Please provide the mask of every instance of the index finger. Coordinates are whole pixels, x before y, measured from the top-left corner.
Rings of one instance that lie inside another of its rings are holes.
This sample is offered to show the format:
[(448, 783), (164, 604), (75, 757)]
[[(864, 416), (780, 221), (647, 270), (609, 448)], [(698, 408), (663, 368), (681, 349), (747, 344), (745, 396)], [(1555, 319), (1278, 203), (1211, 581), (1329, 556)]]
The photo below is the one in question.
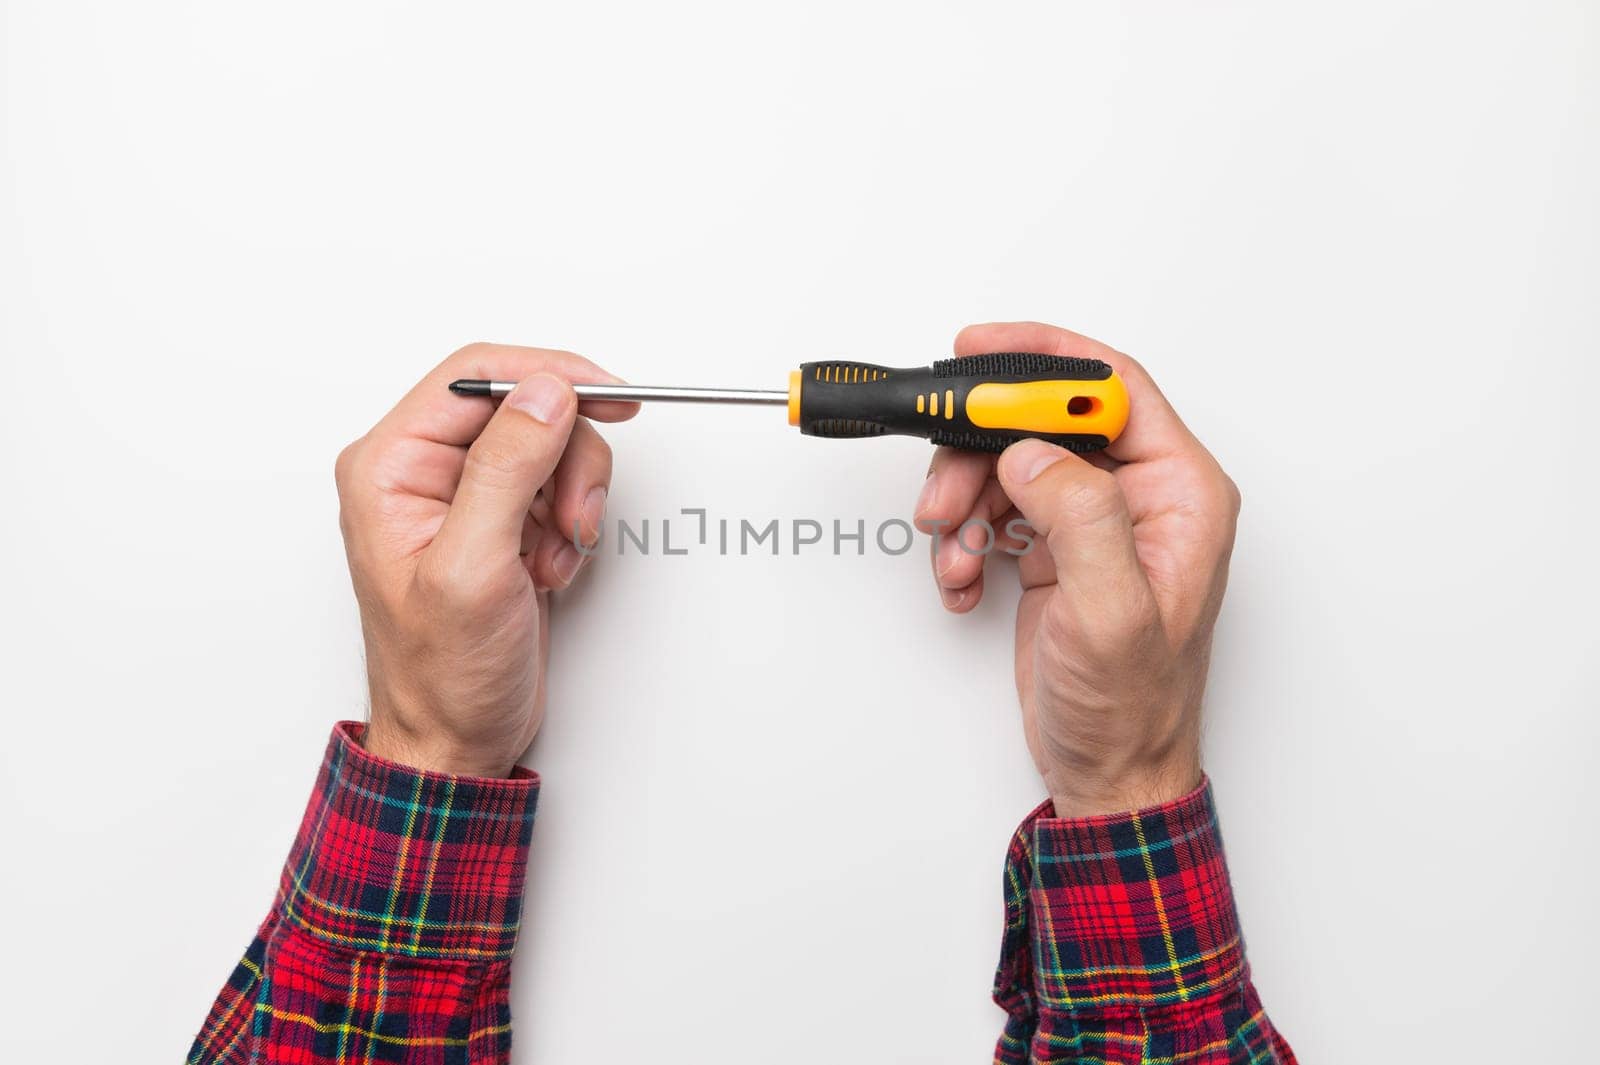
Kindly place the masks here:
[[(467, 446), (483, 431), (496, 407), (491, 401), (460, 397), (449, 392), (448, 383), (461, 377), (519, 382), (537, 373), (550, 373), (575, 384), (620, 384), (625, 382), (585, 358), (566, 351), (475, 342), (456, 351), (413, 387), (381, 421), (376, 429), (455, 446)], [(595, 420), (612, 422), (630, 419), (638, 410), (638, 403), (584, 402), (581, 414)]]
[(1128, 390), (1130, 403), (1129, 419), (1122, 433), (1104, 452), (1120, 462), (1142, 462), (1186, 451), (1200, 446), (1147, 372), (1136, 360), (1092, 338), (1055, 326), (1034, 322), (972, 324), (957, 335), (953, 348), (957, 356), (997, 352), (1023, 352), (1098, 359), (1111, 365)]

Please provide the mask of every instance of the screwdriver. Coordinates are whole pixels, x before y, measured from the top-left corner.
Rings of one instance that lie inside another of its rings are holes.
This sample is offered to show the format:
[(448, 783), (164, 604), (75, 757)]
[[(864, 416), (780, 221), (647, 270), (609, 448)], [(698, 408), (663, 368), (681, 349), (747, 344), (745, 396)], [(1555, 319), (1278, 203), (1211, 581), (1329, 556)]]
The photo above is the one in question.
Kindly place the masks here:
[[(1000, 452), (1020, 438), (1038, 438), (1078, 453), (1105, 448), (1123, 431), (1130, 404), (1124, 384), (1109, 365), (1100, 360), (1039, 354), (1006, 352), (945, 359), (926, 367), (897, 368), (853, 361), (806, 362), (790, 374), (788, 390), (760, 390), (576, 384), (573, 388), (580, 400), (786, 405), (789, 423), (807, 435), (831, 438), (862, 438), (889, 435), (917, 435), (939, 445), (974, 451)], [(456, 395), (502, 397), (516, 387), (516, 382), (462, 379), (448, 385)]]

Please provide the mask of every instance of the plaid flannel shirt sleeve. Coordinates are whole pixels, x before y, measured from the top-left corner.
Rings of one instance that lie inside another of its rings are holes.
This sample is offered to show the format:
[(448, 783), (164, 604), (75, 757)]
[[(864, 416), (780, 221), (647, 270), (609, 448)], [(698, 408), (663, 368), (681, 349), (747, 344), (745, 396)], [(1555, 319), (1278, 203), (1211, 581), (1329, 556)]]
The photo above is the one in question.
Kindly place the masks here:
[(1293, 1053), (1266, 1016), (1249, 975), (1208, 781), (1186, 797), (1162, 806), (1118, 815), (1081, 819), (1057, 819), (1048, 801), (1031, 813), (1013, 837), (1005, 865), (1006, 924), (993, 998), (1009, 1015), (994, 1056), (995, 1065), (1246, 1065), (1294, 1065)]
[(191, 1065), (295, 1062), (299, 1065), (434, 1061), (481, 1065), (508, 1062), (511, 1038), (508, 990), (510, 960), (517, 935), (538, 778), (524, 770), (505, 780), (455, 777), (412, 770), (374, 757), (362, 750), (362, 725), (346, 721), (336, 727), (282, 878), (274, 907), (216, 1000), (186, 1060)]

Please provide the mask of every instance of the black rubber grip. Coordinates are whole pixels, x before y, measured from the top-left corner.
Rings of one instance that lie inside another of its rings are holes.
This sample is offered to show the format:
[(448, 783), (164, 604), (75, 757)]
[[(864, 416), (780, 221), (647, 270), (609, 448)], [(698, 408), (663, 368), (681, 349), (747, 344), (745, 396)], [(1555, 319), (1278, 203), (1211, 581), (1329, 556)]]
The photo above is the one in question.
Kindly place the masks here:
[(1025, 429), (978, 426), (968, 418), (967, 397), (980, 384), (1044, 381), (1102, 381), (1112, 376), (1111, 366), (1098, 360), (1027, 353), (994, 353), (937, 361), (931, 367), (897, 368), (852, 361), (810, 362), (800, 366), (799, 429), (805, 434), (822, 437), (856, 438), (886, 435), (909, 435), (965, 450), (998, 452), (1020, 439), (1034, 436), (1079, 453), (1105, 448), (1111, 440), (1099, 433), (1036, 432)]

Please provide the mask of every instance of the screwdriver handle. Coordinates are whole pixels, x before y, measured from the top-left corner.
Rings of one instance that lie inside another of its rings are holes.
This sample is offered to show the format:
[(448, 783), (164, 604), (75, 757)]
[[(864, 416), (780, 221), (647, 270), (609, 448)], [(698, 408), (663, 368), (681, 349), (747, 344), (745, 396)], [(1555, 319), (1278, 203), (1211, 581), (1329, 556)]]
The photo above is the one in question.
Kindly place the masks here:
[(929, 439), (933, 444), (975, 451), (999, 452), (1019, 439), (1035, 437), (1079, 453), (1107, 447), (1126, 425), (1129, 404), (1126, 388), (1109, 365), (1099, 360), (1028, 353), (993, 353), (938, 361), (928, 367), (896, 368), (851, 361), (806, 362), (790, 378), (789, 421), (807, 435), (837, 438), (908, 435)]

